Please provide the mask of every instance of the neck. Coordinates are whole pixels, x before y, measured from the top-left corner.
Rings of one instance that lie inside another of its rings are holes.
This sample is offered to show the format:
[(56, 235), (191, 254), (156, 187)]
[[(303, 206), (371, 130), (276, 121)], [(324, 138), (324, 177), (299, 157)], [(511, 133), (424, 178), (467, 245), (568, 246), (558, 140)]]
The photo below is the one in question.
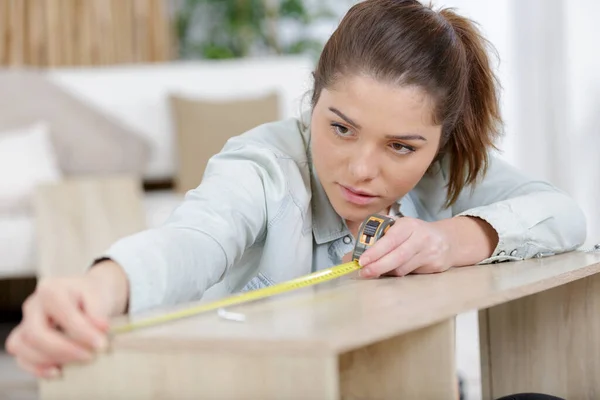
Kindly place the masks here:
[(346, 220), (346, 224), (352, 235), (355, 239), (358, 235), (358, 231), (362, 222), (363, 221), (350, 221)]
[[(356, 238), (358, 234), (358, 231), (362, 222), (364, 222), (362, 220), (356, 221), (345, 220), (345, 222), (352, 235)], [(384, 215), (388, 215), (390, 211), (390, 207), (388, 205), (388, 207), (376, 213)]]

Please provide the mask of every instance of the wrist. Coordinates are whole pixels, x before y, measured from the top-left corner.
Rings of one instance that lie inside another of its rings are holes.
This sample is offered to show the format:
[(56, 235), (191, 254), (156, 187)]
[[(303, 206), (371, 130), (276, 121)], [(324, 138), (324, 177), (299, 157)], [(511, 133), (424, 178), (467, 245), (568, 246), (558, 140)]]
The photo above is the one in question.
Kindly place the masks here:
[(464, 216), (459, 216), (434, 222), (446, 238), (449, 245), (449, 256), (451, 265), (457, 267), (476, 264), (485, 259), (491, 256), (498, 243), (498, 236), (496, 230), (488, 223), (484, 220), (476, 217)]
[(99, 289), (100, 295), (108, 305), (109, 315), (112, 316), (123, 314), (127, 311), (129, 294), (129, 284), (127, 276), (121, 266), (112, 260), (107, 259), (99, 262), (90, 268), (86, 275), (86, 277), (93, 285)]

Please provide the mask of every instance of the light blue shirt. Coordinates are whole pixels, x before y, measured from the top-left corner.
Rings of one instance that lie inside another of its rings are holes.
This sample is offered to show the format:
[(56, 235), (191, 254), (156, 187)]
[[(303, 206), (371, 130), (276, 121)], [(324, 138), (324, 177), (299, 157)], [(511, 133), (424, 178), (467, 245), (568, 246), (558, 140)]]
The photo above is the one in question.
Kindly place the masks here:
[[(161, 227), (140, 232), (118, 241), (100, 256), (111, 258), (122, 266), (129, 279), (130, 291), (129, 311), (133, 313), (160, 306), (201, 299), (210, 300), (243, 290), (248, 290), (287, 280), (341, 263), (343, 255), (353, 250), (354, 240), (345, 223), (332, 207), (320, 183), (310, 158), (310, 130), (308, 118), (303, 121), (292, 119), (262, 125), (228, 141), (222, 151), (209, 160), (201, 185), (186, 194), (184, 201)], [(434, 221), (460, 215), (476, 216), (487, 221), (498, 233), (499, 241), (493, 255), (481, 263), (518, 260), (574, 250), (585, 241), (586, 225), (584, 214), (574, 201), (549, 183), (530, 179), (503, 161), (492, 156), (486, 177), (475, 187), (465, 187), (454, 206), (445, 208), (448, 167), (444, 161), (436, 162), (415, 188), (400, 200), (390, 211), (428, 221)]]

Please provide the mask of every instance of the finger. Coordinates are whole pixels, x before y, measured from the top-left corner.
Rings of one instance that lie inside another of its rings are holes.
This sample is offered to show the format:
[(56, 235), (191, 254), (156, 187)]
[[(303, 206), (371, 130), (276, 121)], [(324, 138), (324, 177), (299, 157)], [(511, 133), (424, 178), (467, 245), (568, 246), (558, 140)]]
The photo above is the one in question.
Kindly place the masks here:
[(105, 333), (109, 330), (109, 323), (107, 313), (100, 300), (92, 293), (88, 291), (83, 291), (80, 295), (80, 307), (83, 312), (88, 319), (94, 324), (96, 328)]
[(364, 267), (378, 260), (394, 250), (408, 240), (412, 234), (415, 227), (415, 224), (411, 218), (399, 218), (385, 235), (363, 253), (359, 259), (359, 264)]
[(88, 361), (92, 359), (92, 355), (91, 351), (83, 346), (78, 344), (54, 328), (50, 326), (49, 322), (46, 315), (41, 307), (33, 304), (27, 308), (25, 324), (22, 331), (21, 338), (24, 346), (30, 347), (47, 356), (52, 362), (60, 365), (74, 361)]
[(27, 345), (23, 340), (23, 331), (21, 330), (12, 335), (7, 342), (6, 346), (9, 353), (15, 356), (24, 363), (33, 367), (42, 368), (56, 367), (55, 363), (46, 355)]
[(430, 262), (425, 262), (419, 267), (411, 272), (417, 274), (429, 274), (442, 272), (450, 268), (450, 265), (446, 265), (439, 261), (432, 261)]
[(414, 273), (421, 268), (423, 268), (424, 263), (423, 254), (422, 252), (418, 252), (408, 261), (402, 265), (389, 272), (388, 275), (393, 276), (400, 277), (405, 276), (409, 274)]
[(400, 246), (396, 248), (379, 259), (369, 264), (361, 269), (360, 272), (361, 277), (368, 278), (375, 278), (394, 270), (399, 267), (409, 262), (417, 253), (419, 249), (419, 242), (415, 236), (412, 236)]
[(105, 334), (86, 318), (84, 313), (78, 305), (79, 301), (74, 297), (77, 296), (69, 292), (57, 293), (55, 290), (52, 294), (52, 299), (43, 302), (45, 312), (55, 323), (65, 331), (65, 334), (72, 338), (81, 344), (96, 349), (103, 349), (106, 341)]
[(25, 371), (39, 378), (48, 379), (53, 379), (57, 378), (62, 374), (59, 368), (55, 366), (49, 367), (42, 367), (31, 364), (21, 358), (17, 358), (16, 361), (19, 367)]

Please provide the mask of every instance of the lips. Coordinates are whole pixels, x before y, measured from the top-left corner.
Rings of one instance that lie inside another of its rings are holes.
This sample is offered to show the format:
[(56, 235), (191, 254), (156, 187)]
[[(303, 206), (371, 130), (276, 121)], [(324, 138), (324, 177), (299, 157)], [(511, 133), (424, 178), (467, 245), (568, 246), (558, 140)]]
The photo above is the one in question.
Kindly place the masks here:
[(345, 200), (356, 205), (367, 205), (377, 200), (380, 196), (375, 195), (370, 192), (362, 190), (349, 187), (339, 184), (342, 196)]
[(355, 189), (350, 187), (344, 186), (346, 189), (356, 194), (366, 196), (373, 197), (377, 197), (376, 195), (369, 192), (364, 191)]

